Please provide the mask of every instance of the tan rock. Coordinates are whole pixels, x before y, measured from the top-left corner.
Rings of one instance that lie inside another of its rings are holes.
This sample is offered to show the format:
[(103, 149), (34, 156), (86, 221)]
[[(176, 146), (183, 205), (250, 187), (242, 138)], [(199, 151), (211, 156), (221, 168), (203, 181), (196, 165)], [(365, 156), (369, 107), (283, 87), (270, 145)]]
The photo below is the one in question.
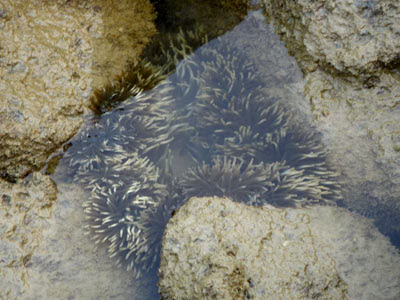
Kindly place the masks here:
[(119, 75), (130, 61), (136, 59), (149, 39), (155, 33), (153, 8), (147, 0), (108, 1), (104, 0), (76, 1), (0, 0), (0, 39), (1, 43), (0, 66), (0, 146), (0, 170), (2, 177), (9, 178), (23, 176), (33, 169), (41, 168), (49, 154), (70, 138), (80, 126), (87, 101), (94, 90), (102, 86), (114, 76)]
[(0, 286), (0, 299), (19, 299), (28, 286), (27, 284), (29, 280), (28, 269), (31, 263), (31, 259), (36, 249), (40, 246), (43, 236), (43, 232), (52, 214), (53, 206), (57, 197), (57, 190), (56, 186), (49, 177), (36, 172), (29, 178), (16, 184), (12, 184), (0, 179)]
[(305, 209), (280, 209), (267, 205), (263, 207), (251, 207), (223, 198), (191, 198), (170, 220), (164, 233), (161, 263), (159, 289), (162, 299), (313, 299), (396, 299), (400, 297), (400, 253), (367, 220), (339, 208), (318, 206)]

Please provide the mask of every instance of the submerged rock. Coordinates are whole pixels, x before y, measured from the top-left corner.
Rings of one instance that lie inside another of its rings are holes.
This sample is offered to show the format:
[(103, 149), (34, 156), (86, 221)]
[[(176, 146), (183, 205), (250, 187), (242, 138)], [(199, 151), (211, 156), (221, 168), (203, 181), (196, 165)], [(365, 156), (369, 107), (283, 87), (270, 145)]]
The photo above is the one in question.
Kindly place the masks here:
[(400, 77), (398, 60), (400, 56), (400, 6), (397, 0), (371, 1), (331, 0), (315, 1), (308, 0), (287, 1), (263, 0), (264, 12), (284, 41), (290, 53), (294, 55), (304, 75), (304, 103), (309, 103), (314, 123), (323, 134), (323, 141), (331, 151), (330, 162), (341, 171), (346, 189), (344, 200), (346, 207), (373, 219), (380, 231), (390, 236), (399, 248), (400, 237), (400, 122), (399, 113)]
[(252, 207), (233, 202), (226, 198), (193, 198), (176, 212), (170, 221), (164, 235), (160, 272), (159, 290), (162, 299), (276, 299), (280, 298), (295, 299), (398, 299), (400, 295), (400, 256), (396, 249), (368, 221), (341, 208), (322, 206), (299, 209), (288, 208), (280, 209), (267, 205), (263, 207)]
[(344, 204), (349, 208), (363, 215), (374, 219), (375, 223), (382, 232), (391, 236), (393, 240), (400, 239), (400, 153), (399, 149), (400, 124), (399, 103), (400, 91), (400, 77), (393, 73), (383, 73), (374, 87), (365, 88), (362, 82), (333, 76), (319, 70), (305, 75), (305, 85), (304, 89), (305, 99), (309, 101), (316, 125), (323, 133), (325, 142), (331, 151), (331, 163), (342, 171), (345, 189)]
[(82, 208), (82, 202), (88, 195), (77, 186), (65, 184), (55, 184), (48, 176), (35, 172), (28, 179), (18, 180), (17, 184), (11, 184), (0, 179), (0, 300), (66, 299), (106, 299), (131, 300), (156, 299), (156, 283), (148, 278), (137, 280), (132, 277), (132, 273), (116, 268), (113, 261), (109, 260), (104, 248), (93, 254), (93, 243), (85, 234), (83, 223), (84, 215)]

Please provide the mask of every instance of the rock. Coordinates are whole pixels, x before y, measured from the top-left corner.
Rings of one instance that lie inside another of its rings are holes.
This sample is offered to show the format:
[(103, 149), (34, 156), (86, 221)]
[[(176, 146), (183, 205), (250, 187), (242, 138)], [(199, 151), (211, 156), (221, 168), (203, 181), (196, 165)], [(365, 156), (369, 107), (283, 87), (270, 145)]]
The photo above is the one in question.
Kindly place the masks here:
[(363, 83), (356, 79), (342, 78), (318, 70), (305, 75), (304, 94), (306, 101), (310, 103), (313, 116), (319, 129), (323, 134), (325, 143), (330, 150), (330, 156), (332, 164), (342, 171), (344, 185), (346, 189), (344, 200), (347, 207), (373, 219), (381, 231), (396, 236), (400, 236), (400, 167), (400, 154), (399, 148), (400, 124), (399, 103), (400, 91), (400, 78), (396, 74), (388, 72), (382, 74), (374, 87), (365, 88)]
[(175, 213), (168, 224), (164, 234), (160, 271), (159, 291), (162, 299), (313, 299), (400, 299), (400, 256), (397, 250), (365, 219), (340, 208), (319, 206), (302, 209), (280, 209), (267, 205), (263, 207), (251, 207), (225, 199), (215, 198), (193, 198)]
[(304, 0), (298, 1), (287, 1), (263, 0), (265, 14), (275, 26), (275, 31), (280, 34), (291, 54), (294, 55), (304, 75), (304, 89), (299, 91), (303, 94), (300, 100), (292, 99), (294, 103), (303, 102), (311, 111), (315, 126), (323, 133), (323, 140), (330, 151), (331, 163), (342, 173), (345, 190), (344, 202), (347, 207), (372, 219), (382, 232), (391, 236), (393, 241), (400, 242), (400, 160), (400, 126), (399, 109), (400, 83), (399, 70), (397, 61), (400, 56), (400, 7), (397, 0), (373, 1), (329, 0), (319, 1)]
[(0, 180), (0, 300), (66, 299), (112, 299), (121, 300), (130, 299), (134, 300), (155, 299), (156, 291), (156, 284), (153, 279), (145, 278), (136, 281), (130, 273), (115, 265), (115, 261), (110, 259), (106, 249), (100, 249), (93, 251), (95, 246), (90, 237), (85, 234), (84, 223), (85, 216), (82, 207), (82, 202), (89, 196), (77, 185), (57, 183), (57, 188), (49, 177), (36, 172), (26, 179), (13, 184)]
[(31, 177), (16, 184), (12, 184), (0, 179), (0, 286), (0, 299), (21, 299), (21, 296), (26, 289), (29, 280), (28, 269), (31, 264), (31, 258), (35, 251), (39, 246), (43, 237), (42, 233), (51, 215), (52, 209), (57, 197), (57, 190), (56, 186), (49, 177), (35, 172)]
[(358, 75), (374, 75), (379, 70), (397, 63), (400, 53), (400, 6), (398, 0), (366, 1), (340, 0), (329, 0), (315, 1), (311, 0), (291, 1), (263, 0), (266, 14), (277, 26), (279, 34), (283, 36), (291, 53), (298, 58), (303, 70), (312, 71), (318, 65), (336, 72)]
[(1, 76), (0, 85), (1, 98), (0, 117), (0, 177), (12, 180), (24, 176), (32, 170), (42, 167), (48, 155), (74, 135), (82, 121), (82, 114), (86, 108), (86, 103), (92, 92), (123, 71), (127, 63), (136, 59), (151, 36), (155, 34), (154, 17), (151, 4), (146, 0), (107, 1), (103, 0), (75, 1), (0, 0), (0, 38), (1, 42), (0, 71)]

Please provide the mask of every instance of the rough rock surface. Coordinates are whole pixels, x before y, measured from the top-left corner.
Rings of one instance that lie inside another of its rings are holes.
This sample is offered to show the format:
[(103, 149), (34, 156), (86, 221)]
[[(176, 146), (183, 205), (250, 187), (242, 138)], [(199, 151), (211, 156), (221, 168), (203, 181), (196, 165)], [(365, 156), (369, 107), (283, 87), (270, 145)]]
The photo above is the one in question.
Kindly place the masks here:
[(360, 299), (400, 299), (400, 254), (367, 220), (335, 207), (312, 207), (305, 209), (278, 209), (271, 206), (252, 207), (215, 197), (213, 198), (193, 198), (179, 210), (170, 221), (164, 234), (160, 274), (159, 290), (163, 299)]
[(28, 270), (31, 263), (32, 256), (41, 243), (43, 236), (43, 231), (46, 227), (52, 211), (52, 207), (57, 197), (57, 190), (56, 186), (49, 177), (35, 172), (31, 177), (19, 182), (18, 184), (12, 184), (0, 179), (0, 290), (0, 299), (21, 299), (23, 292), (27, 289), (29, 280)]
[(337, 0), (311, 1), (307, 0), (295, 1), (287, 1), (263, 0), (264, 11), (284, 41), (290, 53), (294, 55), (304, 75), (303, 103), (309, 105), (315, 125), (323, 134), (323, 139), (331, 153), (332, 164), (342, 171), (344, 185), (346, 189), (345, 205), (366, 216), (373, 218), (381, 231), (388, 234), (400, 244), (400, 121), (399, 117), (400, 75), (398, 60), (400, 56), (400, 7), (398, 1), (393, 0), (375, 1)]
[(82, 121), (81, 115), (85, 108), (85, 103), (93, 91), (115, 75), (119, 75), (126, 66), (127, 61), (137, 58), (150, 37), (155, 33), (154, 16), (150, 3), (146, 0), (136, 0), (112, 1), (100, 0), (78, 1), (0, 0), (0, 176), (8, 179), (23, 176), (33, 169), (42, 167), (47, 156), (73, 135), (79, 127)]
[(303, 62), (314, 62), (310, 64), (302, 64), (309, 72), (317, 65), (332, 68), (337, 72), (348, 73), (355, 75), (364, 74), (374, 75), (375, 72), (383, 67), (389, 66), (397, 62), (400, 56), (400, 6), (397, 0), (364, 1), (344, 0), (324, 0), (320, 1), (306, 0), (295, 1), (263, 0), (267, 16), (277, 24), (278, 31), (285, 39), (290, 40), (288, 44), (289, 50)]
[(156, 283), (147, 278), (136, 280), (131, 273), (116, 265), (114, 260), (110, 259), (106, 249), (100, 248), (94, 251), (96, 245), (90, 237), (85, 232), (85, 215), (82, 208), (82, 204), (88, 196), (82, 189), (75, 185), (56, 183), (59, 190), (57, 202), (53, 209), (52, 217), (47, 220), (47, 227), (43, 230), (41, 242), (31, 257), (31, 263), (27, 271), (28, 275), (27, 282), (28, 286), (22, 296), (17, 299), (24, 300), (49, 299), (100, 299), (131, 300), (156, 299), (154, 296)]
[(81, 204), (88, 197), (78, 186), (66, 184), (59, 184), (55, 185), (49, 177), (36, 172), (24, 180), (19, 180), (16, 185), (0, 180), (0, 300), (66, 299), (104, 299), (129, 300), (155, 299), (156, 283), (147, 278), (135, 280), (130, 273), (115, 265), (104, 249), (94, 252), (94, 245), (89, 236), (85, 235), (84, 213)]
[(342, 170), (344, 182), (347, 190), (345, 200), (346, 206), (374, 219), (381, 230), (387, 233), (393, 232), (399, 237), (400, 229), (400, 102), (400, 77), (394, 73), (383, 73), (375, 86), (366, 89), (361, 82), (333, 76), (319, 70), (305, 75), (305, 83), (304, 92), (306, 100), (310, 102), (313, 116), (318, 127), (324, 134), (324, 138), (331, 152), (332, 163)]

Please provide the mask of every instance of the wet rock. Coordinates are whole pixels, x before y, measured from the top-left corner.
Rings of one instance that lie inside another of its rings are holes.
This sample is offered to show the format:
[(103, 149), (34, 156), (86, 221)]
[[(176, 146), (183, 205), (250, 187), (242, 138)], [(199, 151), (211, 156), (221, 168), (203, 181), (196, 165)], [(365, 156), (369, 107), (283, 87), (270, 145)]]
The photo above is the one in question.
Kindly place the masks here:
[(160, 272), (159, 289), (162, 299), (275, 299), (279, 298), (292, 299), (395, 299), (400, 298), (400, 253), (366, 220), (341, 208), (319, 206), (302, 209), (278, 209), (271, 206), (252, 207), (219, 198), (193, 198), (180, 209), (169, 222), (164, 236)]
[(53, 208), (52, 218), (47, 219), (47, 227), (43, 229), (41, 242), (35, 250), (31, 258), (28, 270), (27, 287), (19, 299), (25, 300), (48, 299), (104, 299), (129, 300), (156, 299), (156, 284), (153, 279), (143, 278), (136, 280), (133, 275), (115, 264), (115, 260), (111, 259), (105, 247), (99, 247), (94, 251), (96, 246), (85, 228), (86, 222), (82, 204), (89, 196), (78, 185), (57, 183), (59, 193), (57, 201)]
[(155, 33), (154, 16), (150, 3), (146, 0), (109, 1), (103, 0), (77, 1), (0, 0), (0, 79), (1, 104), (0, 111), (0, 172), (2, 177), (9, 180), (24, 176), (33, 169), (41, 168), (49, 154), (74, 135), (81, 123), (88, 99), (94, 90), (102, 86), (114, 76), (119, 75), (130, 61), (136, 59), (151, 36)]
[(275, 26), (275, 30), (280, 34), (291, 54), (294, 55), (304, 75), (303, 103), (309, 106), (315, 126), (323, 133), (323, 139), (330, 151), (331, 162), (342, 172), (344, 186), (346, 190), (344, 200), (347, 207), (373, 219), (381, 232), (390, 235), (392, 239), (400, 241), (400, 157), (399, 145), (400, 127), (399, 111), (400, 81), (398, 61), (400, 54), (399, 40), (400, 26), (400, 7), (397, 1), (347, 1), (341, 0), (317, 1), (270, 1), (263, 1), (265, 13)]
[(0, 286), (0, 299), (21, 299), (22, 294), (27, 290), (29, 281), (28, 270), (31, 264), (31, 260), (32, 256), (41, 243), (43, 236), (42, 232), (47, 227), (48, 221), (52, 213), (53, 207), (57, 197), (57, 190), (56, 186), (49, 177), (35, 172), (31, 177), (17, 183), (13, 184), (0, 179)]
[(332, 164), (342, 171), (344, 186), (346, 190), (344, 200), (347, 207), (373, 219), (381, 231), (395, 238), (400, 236), (400, 152), (398, 148), (398, 138), (400, 134), (400, 77), (392, 72), (383, 73), (374, 87), (367, 88), (356, 78), (340, 78), (319, 70), (305, 75), (304, 96), (311, 105), (312, 114), (319, 129), (323, 134), (327, 146), (330, 150)]
[(279, 34), (288, 41), (287, 45), (291, 53), (298, 58), (304, 70), (311, 71), (318, 65), (335, 72), (346, 73), (354, 75), (374, 75), (378, 70), (395, 65), (400, 56), (400, 6), (397, 0), (371, 1), (334, 0), (313, 1), (311, 0), (291, 1), (263, 0), (266, 14), (277, 26)]
[(82, 203), (88, 196), (79, 186), (67, 184), (58, 184), (57, 188), (48, 176), (35, 172), (26, 179), (20, 180), (15, 184), (0, 180), (0, 300), (66, 299), (102, 299), (131, 300), (155, 299), (156, 291), (154, 279), (144, 278), (140, 280), (135, 280), (130, 272), (116, 266), (114, 260), (110, 259), (106, 249), (99, 249), (93, 252), (95, 246), (89, 235), (85, 235), (84, 222), (85, 217), (82, 207)]

